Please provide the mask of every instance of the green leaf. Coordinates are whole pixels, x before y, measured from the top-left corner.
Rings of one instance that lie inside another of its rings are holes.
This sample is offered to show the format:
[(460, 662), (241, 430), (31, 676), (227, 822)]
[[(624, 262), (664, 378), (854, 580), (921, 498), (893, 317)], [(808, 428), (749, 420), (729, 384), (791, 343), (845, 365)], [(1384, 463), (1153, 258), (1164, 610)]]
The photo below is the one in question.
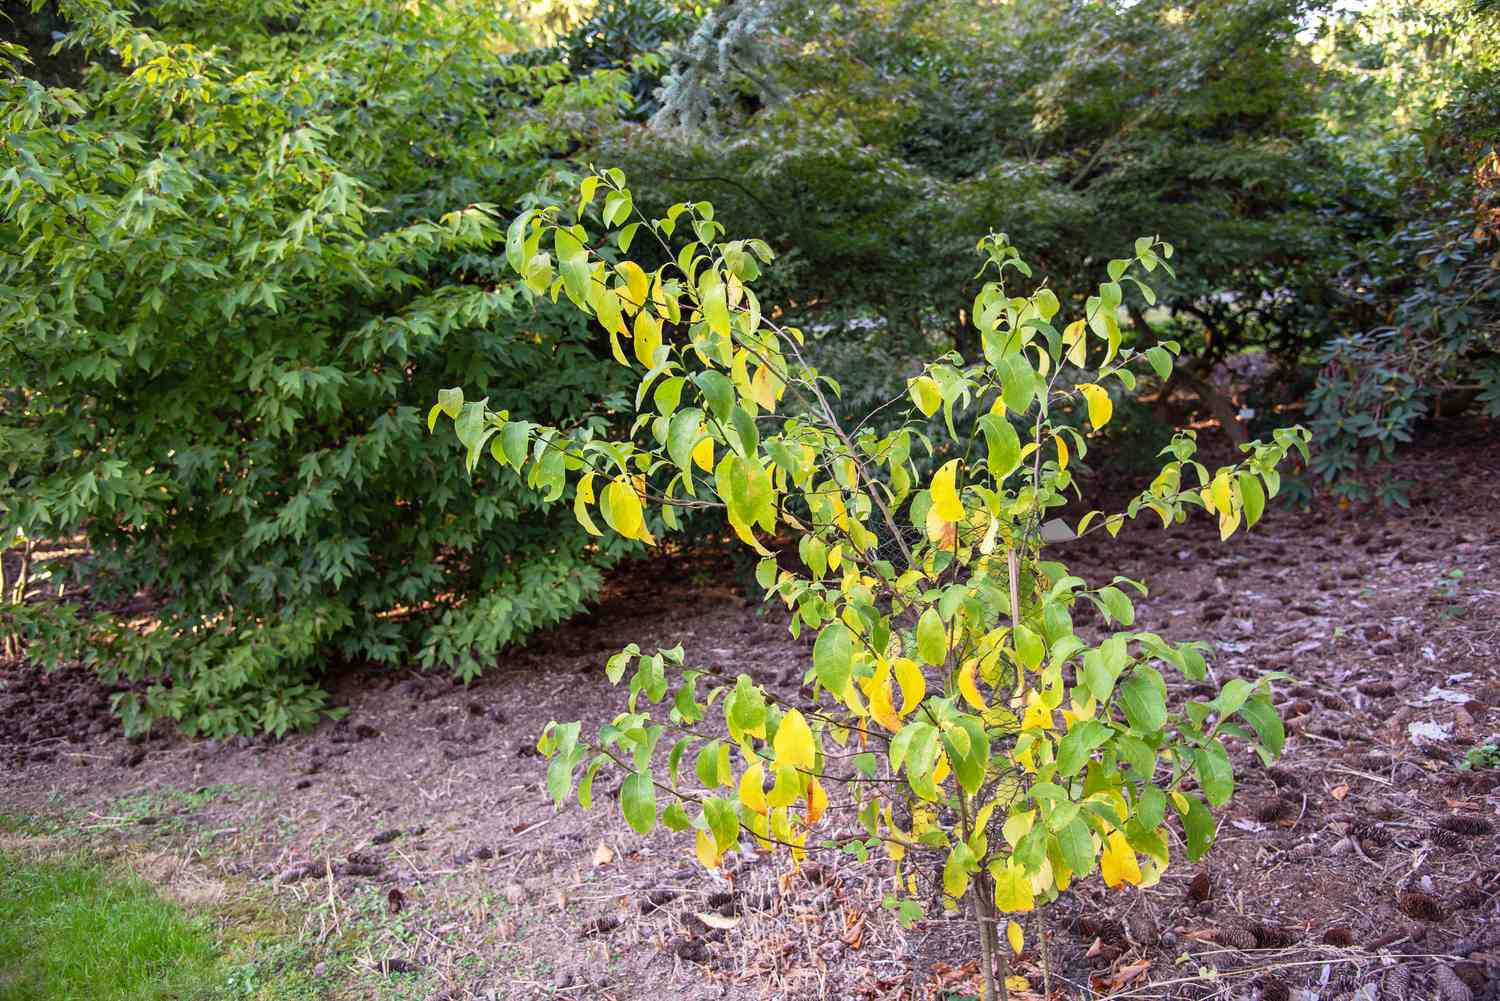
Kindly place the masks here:
[(1172, 354), (1158, 344), (1149, 348), (1144, 352), (1151, 366), (1159, 378), (1166, 379), (1170, 376), (1173, 365)]
[(1142, 788), (1137, 799), (1134, 818), (1145, 828), (1154, 828), (1160, 825), (1165, 815), (1167, 796), (1158, 786), (1148, 784)]
[(729, 379), (720, 372), (712, 370), (706, 370), (698, 373), (693, 377), (702, 392), (714, 415), (722, 422), (728, 422), (735, 404), (735, 394), (733, 385)]
[(1263, 746), (1274, 756), (1279, 756), (1283, 752), (1285, 741), (1285, 732), (1284, 725), (1269, 697), (1262, 694), (1250, 699), (1238, 709), (1238, 713), (1254, 730)]
[(1093, 751), (1110, 739), (1113, 731), (1103, 723), (1093, 720), (1076, 722), (1059, 743), (1057, 755), (1057, 766), (1061, 777), (1069, 777), (1077, 773), (1091, 757)]
[[(1183, 821), (1190, 861), (1197, 861), (1208, 851), (1214, 839), (1215, 825), (1212, 814), (1199, 798), (1193, 794), (1175, 793), (1174, 802)], [(1177, 801), (1177, 797), (1189, 805), (1185, 813)]]
[(1037, 670), (1045, 656), (1045, 645), (1041, 636), (1025, 624), (1019, 623), (1015, 626), (1013, 635), (1018, 657), (1027, 670)]
[(634, 772), (623, 781), (620, 793), (620, 800), (622, 812), (627, 822), (633, 830), (642, 835), (649, 834), (655, 826), (657, 817), (655, 789), (648, 773)]
[(978, 425), (985, 438), (988, 451), (987, 465), (990, 473), (997, 480), (1002, 480), (1021, 465), (1021, 446), (1018, 434), (1011, 422), (1002, 414), (988, 413), (979, 419)]
[(703, 415), (702, 411), (696, 408), (687, 408), (674, 413), (668, 424), (667, 444), (668, 455), (679, 468), (690, 473), (692, 465), (692, 451), (700, 436), (700, 425)]
[(1259, 480), (1253, 473), (1241, 472), (1237, 477), (1242, 499), (1242, 507), (1247, 529), (1254, 526), (1259, 520), (1264, 510), (1266, 498)]
[(1209, 803), (1213, 806), (1222, 806), (1232, 797), (1234, 788), (1233, 769), (1226, 750), (1220, 742), (1214, 740), (1201, 747), (1194, 748), (1192, 754), (1199, 783)]
[(851, 676), (853, 647), (852, 634), (845, 624), (836, 620), (823, 627), (814, 644), (813, 653), (814, 668), (819, 681), (825, 689), (836, 695), (842, 695), (848, 685)]
[(574, 235), (561, 227), (554, 230), (555, 248), (566, 293), (571, 301), (582, 310), (589, 300), (590, 275), (587, 251)]
[(1119, 588), (1112, 586), (1106, 586), (1099, 591), (1097, 596), (1109, 616), (1113, 618), (1122, 625), (1128, 627), (1134, 623), (1134, 613), (1133, 606), (1129, 598)]
[(916, 643), (918, 656), (928, 664), (941, 665), (947, 660), (948, 644), (946, 629), (939, 613), (935, 608), (929, 607), (920, 616), (916, 630)]
[(1036, 387), (1036, 373), (1024, 354), (1019, 352), (1006, 357), (999, 367), (999, 373), (1002, 383), (1002, 397), (1006, 406), (1010, 411), (1021, 414), (1028, 410), (1035, 395)]
[(732, 803), (722, 797), (709, 797), (702, 802), (703, 813), (720, 852), (727, 851), (735, 845), (739, 838), (739, 821), (737, 811)]
[(1156, 733), (1166, 725), (1166, 685), (1160, 674), (1153, 668), (1142, 666), (1136, 668), (1131, 675), (1120, 687), (1121, 704), (1132, 729), (1146, 733)]
[(1056, 836), (1062, 858), (1072, 872), (1075, 879), (1080, 879), (1090, 874), (1094, 867), (1096, 856), (1092, 835), (1085, 821), (1080, 816), (1067, 824)]

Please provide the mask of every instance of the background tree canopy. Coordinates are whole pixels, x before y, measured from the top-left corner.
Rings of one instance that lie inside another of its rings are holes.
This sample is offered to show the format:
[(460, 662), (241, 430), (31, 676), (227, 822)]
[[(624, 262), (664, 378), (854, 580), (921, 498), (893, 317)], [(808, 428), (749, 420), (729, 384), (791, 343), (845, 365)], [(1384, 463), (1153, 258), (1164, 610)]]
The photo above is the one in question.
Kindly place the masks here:
[(916, 358), (951, 349), (977, 358), (975, 241), (1005, 230), (1062, 299), (1080, 302), (1102, 265), (1091, 252), (1154, 231), (1178, 246), (1177, 271), (1150, 302), (1131, 292), (1120, 316), (1135, 347), (1174, 337), (1186, 350), (1170, 385), (1143, 381), (1109, 430), (1151, 441), (1168, 430), (1134, 400), (1165, 402), (1185, 388), (1226, 431), (1244, 434), (1239, 407), (1211, 378), (1219, 362), (1261, 351), (1285, 374), (1256, 408), (1308, 406), (1319, 437), (1313, 470), (1349, 498), (1401, 492), (1362, 473), (1440, 405), (1499, 409), (1496, 148), (1500, 61), (1492, 12), (1467, 0), (1383, 0), (1353, 13), (1299, 0), (1040, 2), (738, 0), (704, 7), (650, 0), (532, 6), (308, 0), (10, 3), (0, 24), (0, 373), (0, 528), (7, 541), (79, 538), (89, 551), (66, 603), (6, 602), (4, 631), (26, 635), (36, 658), (85, 657), (130, 681), (117, 706), (133, 729), (170, 717), (192, 732), (285, 731), (327, 707), (317, 679), (331, 663), (361, 660), (448, 668), (468, 679), (529, 633), (579, 610), (629, 543), (590, 541), (555, 491), (538, 497), (512, 474), (482, 464), (470, 478), (429, 442), (422, 418), (440, 387), (461, 384), (559, 424), (582, 412), (598, 434), (629, 409), (607, 337), (571, 310), (526, 306), (503, 264), (501, 218), (559, 200), (585, 164), (621, 165), (646, 213), (710, 193), (731, 236), (765, 236), (780, 252), (760, 283), (762, 299), (815, 336), (815, 360), (840, 380), (850, 413), (899, 394)]

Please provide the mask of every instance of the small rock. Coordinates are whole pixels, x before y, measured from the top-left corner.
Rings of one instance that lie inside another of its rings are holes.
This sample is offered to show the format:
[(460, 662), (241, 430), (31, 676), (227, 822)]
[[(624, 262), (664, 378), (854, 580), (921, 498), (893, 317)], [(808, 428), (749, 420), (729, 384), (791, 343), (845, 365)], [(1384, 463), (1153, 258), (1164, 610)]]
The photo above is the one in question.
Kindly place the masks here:
[(371, 839), (371, 843), (375, 845), (381, 845), (389, 843), (400, 837), (401, 833), (399, 829), (389, 829), (374, 835)]
[(518, 883), (511, 883), (504, 886), (503, 893), (506, 900), (514, 906), (519, 906), (527, 900), (529, 895), (524, 887)]

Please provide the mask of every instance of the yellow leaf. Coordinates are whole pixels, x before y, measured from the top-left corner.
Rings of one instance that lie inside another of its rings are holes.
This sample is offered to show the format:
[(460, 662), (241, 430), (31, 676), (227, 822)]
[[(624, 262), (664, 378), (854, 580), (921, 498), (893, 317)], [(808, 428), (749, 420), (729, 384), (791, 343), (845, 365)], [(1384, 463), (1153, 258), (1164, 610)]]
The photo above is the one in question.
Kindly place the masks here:
[(793, 709), (782, 720), (773, 742), (773, 748), (778, 764), (785, 764), (803, 770), (811, 770), (815, 762), (816, 749), (811, 731), (800, 711)]
[(703, 437), (694, 447), (691, 454), (693, 462), (706, 472), (714, 472), (714, 443), (712, 437)]
[(865, 683), (864, 687), (870, 703), (870, 714), (887, 729), (897, 733), (903, 726), (893, 707), (890, 678), (891, 668), (890, 664), (882, 659), (874, 676)]
[(950, 522), (961, 522), (964, 517), (964, 509), (956, 489), (956, 477), (959, 464), (959, 459), (953, 459), (943, 464), (933, 476), (930, 488), (933, 501), (933, 508), (943, 520)]
[(941, 786), (946, 779), (951, 773), (951, 768), (946, 751), (943, 751), (938, 758), (933, 771), (933, 782), (935, 786)]
[(714, 837), (707, 830), (698, 830), (695, 839), (695, 854), (699, 862), (707, 868), (712, 869), (717, 868), (720, 856)]
[(759, 814), (766, 814), (767, 806), (764, 789), (764, 770), (761, 764), (756, 763), (746, 770), (739, 783), (739, 802), (748, 809)]
[(828, 799), (826, 792), (816, 778), (810, 778), (806, 798), (807, 806), (806, 823), (809, 828), (814, 825), (827, 809)]
[(604, 490), (604, 509), (607, 522), (621, 535), (627, 538), (642, 538), (643, 532), (649, 539), (649, 533), (645, 533), (641, 503), (633, 485), (622, 479), (615, 479)]
[(1116, 888), (1124, 884), (1139, 885), (1142, 880), (1142, 874), (1134, 851), (1130, 846), (1123, 832), (1117, 830), (1111, 832), (1106, 839), (1103, 851), (1100, 858), (1101, 873), (1107, 886)]
[(648, 297), (649, 281), (643, 270), (634, 261), (626, 260), (615, 265), (615, 269), (626, 281), (626, 295), (621, 297), (629, 309), (638, 310), (644, 305)]
[(935, 505), (928, 510), (926, 518), (926, 529), (929, 539), (941, 550), (953, 550), (957, 543), (957, 524), (943, 518)]
[(637, 314), (634, 321), (633, 338), (633, 348), (637, 359), (648, 369), (653, 368), (655, 354), (662, 344), (661, 325), (660, 321), (644, 310)]
[(1097, 384), (1083, 383), (1077, 387), (1085, 396), (1090, 423), (1096, 431), (1108, 423), (1112, 416), (1113, 403), (1107, 390)]
[(1024, 992), (1029, 991), (1031, 985), (1026, 977), (1018, 974), (1006, 977), (1005, 983), (1007, 990), (1013, 992)]
[(1031, 692), (1021, 726), (1022, 731), (1034, 728), (1049, 730), (1053, 728), (1053, 719), (1050, 711), (1042, 701), (1036, 692)]
[(1016, 847), (1020, 842), (1030, 831), (1034, 825), (1037, 811), (1033, 809), (1007, 817), (1002, 827), (1002, 835), (1012, 848)]
[(925, 678), (918, 664), (909, 658), (898, 658), (893, 662), (892, 667), (903, 696), (902, 706), (898, 714), (903, 717), (913, 711), (925, 697)]
[(1003, 863), (992, 863), (991, 870), (995, 885), (995, 904), (1002, 912), (1011, 913), (1031, 912), (1034, 908), (1034, 898), (1030, 882), (1024, 870), (1013, 858)]
[(958, 680), (958, 687), (963, 699), (967, 702), (976, 710), (982, 713), (989, 708), (977, 686), (975, 677), (979, 662), (977, 658), (971, 658), (965, 662), (960, 672)]
[(917, 406), (924, 416), (930, 416), (942, 405), (942, 397), (941, 392), (936, 382), (928, 376), (921, 376), (910, 380), (909, 385), (910, 394)]
[(1054, 438), (1058, 455), (1059, 472), (1066, 470), (1069, 460), (1069, 451), (1063, 438), (1059, 435)]
[[(1019, 955), (1022, 951), (1024, 946), (1024, 934), (1020, 925), (1015, 920), (1009, 920), (1007, 926), (1006, 935), (1013, 952)], [(1012, 987), (1012, 989), (1021, 990), (1027, 989), (1024, 987)]]

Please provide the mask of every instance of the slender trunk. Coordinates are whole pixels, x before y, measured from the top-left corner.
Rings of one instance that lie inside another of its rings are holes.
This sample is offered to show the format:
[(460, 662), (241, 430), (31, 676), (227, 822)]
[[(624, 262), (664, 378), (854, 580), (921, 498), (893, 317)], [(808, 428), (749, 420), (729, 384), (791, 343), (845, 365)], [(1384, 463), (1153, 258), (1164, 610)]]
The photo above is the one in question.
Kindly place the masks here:
[[(1004, 956), (996, 947), (997, 938), (996, 919), (993, 901), (988, 892), (988, 880), (981, 874), (971, 882), (969, 893), (980, 935), (981, 959), (980, 981), (982, 1001), (1008, 1001), (1008, 989), (1005, 982), (1008, 965)], [(997, 978), (996, 961), (998, 957), (1001, 969)]]

